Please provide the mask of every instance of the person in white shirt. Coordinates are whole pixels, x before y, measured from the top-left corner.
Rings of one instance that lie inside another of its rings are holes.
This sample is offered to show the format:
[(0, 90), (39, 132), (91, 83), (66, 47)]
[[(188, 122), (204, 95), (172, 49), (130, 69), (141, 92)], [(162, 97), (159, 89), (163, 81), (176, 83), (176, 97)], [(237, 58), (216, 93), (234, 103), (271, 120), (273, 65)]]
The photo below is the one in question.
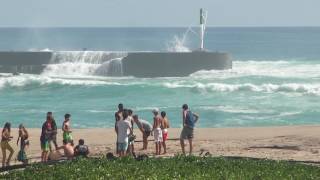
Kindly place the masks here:
[(122, 157), (126, 155), (126, 153), (128, 146), (128, 136), (131, 132), (132, 134), (132, 130), (130, 122), (128, 118), (128, 114), (127, 110), (124, 110), (123, 113), (123, 119), (125, 120), (119, 120), (116, 125), (117, 140), (119, 156)]

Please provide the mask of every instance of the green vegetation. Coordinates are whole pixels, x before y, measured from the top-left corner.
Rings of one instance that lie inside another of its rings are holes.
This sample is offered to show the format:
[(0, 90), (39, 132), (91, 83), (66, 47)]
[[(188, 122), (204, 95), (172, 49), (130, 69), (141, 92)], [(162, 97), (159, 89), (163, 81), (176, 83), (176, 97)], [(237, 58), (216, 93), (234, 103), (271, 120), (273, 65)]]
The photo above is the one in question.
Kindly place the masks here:
[(234, 159), (219, 157), (180, 157), (171, 158), (151, 158), (143, 161), (139, 161), (129, 158), (114, 160), (107, 160), (106, 158), (96, 159), (81, 159), (60, 163), (53, 165), (43, 165), (39, 164), (28, 167), (24, 170), (14, 170), (5, 175), (1, 175), (0, 178), (11, 179), (229, 179), (234, 179), (238, 180), (243, 179), (320, 179), (320, 167), (305, 165), (298, 163), (291, 163), (283, 161), (260, 160), (244, 159)]

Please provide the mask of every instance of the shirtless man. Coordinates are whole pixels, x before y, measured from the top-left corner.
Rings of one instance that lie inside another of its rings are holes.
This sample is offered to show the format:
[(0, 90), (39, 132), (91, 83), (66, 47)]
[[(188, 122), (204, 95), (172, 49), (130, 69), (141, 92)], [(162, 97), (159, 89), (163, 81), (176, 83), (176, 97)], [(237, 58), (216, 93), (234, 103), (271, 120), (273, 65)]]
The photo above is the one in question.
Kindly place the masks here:
[(155, 109), (152, 111), (154, 115), (153, 121), (154, 119), (153, 128), (154, 134), (154, 138), (156, 149), (156, 155), (160, 155), (161, 149), (161, 144), (163, 140), (162, 133), (161, 125), (162, 123), (162, 119), (159, 115), (159, 110), (157, 109)]
[(63, 140), (63, 146), (57, 148), (57, 150), (63, 149), (64, 151), (65, 156), (70, 160), (71, 159), (73, 159), (74, 155), (74, 149), (71, 143), (70, 143), (65, 140)]
[(163, 140), (162, 145), (164, 150), (164, 154), (166, 154), (167, 151), (165, 150), (167, 150), (166, 145), (166, 140), (168, 139), (168, 135), (169, 121), (166, 115), (166, 112), (164, 111), (161, 112), (162, 122), (162, 127), (161, 125), (162, 130)]
[(65, 119), (62, 126), (63, 134), (63, 140), (64, 140), (69, 143), (71, 143), (72, 146), (73, 144), (73, 140), (72, 133), (71, 129), (70, 120), (71, 115), (69, 114), (65, 114)]

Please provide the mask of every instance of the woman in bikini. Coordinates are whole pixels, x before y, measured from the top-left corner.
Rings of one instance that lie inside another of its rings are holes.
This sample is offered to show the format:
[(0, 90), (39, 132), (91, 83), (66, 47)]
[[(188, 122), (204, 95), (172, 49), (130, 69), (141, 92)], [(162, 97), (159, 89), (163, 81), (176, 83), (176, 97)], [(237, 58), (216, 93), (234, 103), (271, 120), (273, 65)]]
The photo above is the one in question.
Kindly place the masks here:
[[(29, 144), (28, 138), (29, 136), (28, 132), (22, 123), (21, 125), (20, 123), (19, 128), (19, 136), (17, 140), (17, 146), (19, 143), (19, 139), (20, 141), (20, 151), (21, 155), (19, 154), (17, 154), (24, 157), (20, 157), (22, 162), (25, 164), (27, 163), (27, 160), (25, 152), (26, 146), (30, 145)], [(19, 160), (19, 157), (18, 158)]]
[[(13, 137), (10, 135), (11, 131), (11, 124), (8, 122), (6, 122), (2, 131), (1, 142), (1, 148), (3, 157), (2, 160), (2, 167), (8, 166), (10, 165), (10, 161), (14, 152), (14, 151), (10, 144), (9, 143)], [(6, 162), (6, 150), (9, 150), (10, 153), (8, 158)]]

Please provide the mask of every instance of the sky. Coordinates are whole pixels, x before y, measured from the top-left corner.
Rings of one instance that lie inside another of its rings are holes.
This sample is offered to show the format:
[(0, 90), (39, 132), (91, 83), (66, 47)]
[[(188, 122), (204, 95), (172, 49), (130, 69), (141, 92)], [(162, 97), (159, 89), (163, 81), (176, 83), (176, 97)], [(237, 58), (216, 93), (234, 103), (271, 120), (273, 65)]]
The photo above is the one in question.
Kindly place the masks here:
[(0, 27), (163, 27), (185, 27), (198, 25), (199, 21), (199, 9), (202, 7), (208, 11), (208, 17), (207, 26), (227, 27), (232, 26), (320, 26), (320, 0), (0, 0)]

